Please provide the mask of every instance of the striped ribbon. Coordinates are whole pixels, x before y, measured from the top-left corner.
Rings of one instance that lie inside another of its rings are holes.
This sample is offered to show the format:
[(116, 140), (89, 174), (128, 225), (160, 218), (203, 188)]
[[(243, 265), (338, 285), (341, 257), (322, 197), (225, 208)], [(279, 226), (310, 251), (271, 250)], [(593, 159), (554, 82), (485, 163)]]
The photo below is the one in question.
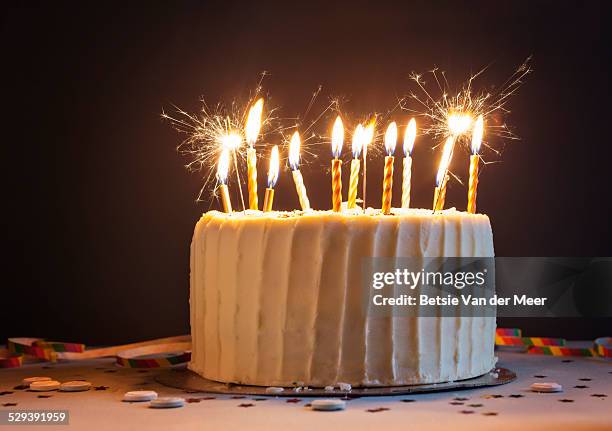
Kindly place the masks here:
[(592, 357), (599, 357), (608, 358), (612, 357), (612, 337), (602, 337), (595, 340), (592, 348), (579, 348), (566, 346), (566, 340), (559, 338), (531, 337), (523, 337), (521, 329), (517, 328), (497, 328), (495, 342), (496, 346), (521, 346), (526, 348), (528, 354), (534, 354), (554, 356), (569, 356)]
[[(26, 356), (45, 361), (70, 360), (80, 360), (114, 356), (118, 365), (137, 368), (153, 368), (174, 366), (189, 361), (191, 356), (191, 340), (189, 335), (158, 339), (124, 345), (86, 350), (84, 344), (46, 341), (42, 339), (32, 338), (9, 338), (7, 345), (8, 349), (0, 350), (0, 368), (12, 368), (22, 366)], [(162, 357), (146, 358), (146, 356), (162, 355)]]

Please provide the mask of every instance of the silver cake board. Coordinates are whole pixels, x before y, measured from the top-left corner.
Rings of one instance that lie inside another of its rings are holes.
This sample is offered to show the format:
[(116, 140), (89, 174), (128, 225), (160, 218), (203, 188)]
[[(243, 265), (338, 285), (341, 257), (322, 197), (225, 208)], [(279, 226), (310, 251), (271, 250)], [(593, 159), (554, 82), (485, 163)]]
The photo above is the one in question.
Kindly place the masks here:
[(322, 388), (284, 388), (283, 392), (275, 393), (266, 392), (267, 387), (245, 385), (229, 384), (213, 381), (202, 377), (186, 368), (172, 368), (161, 372), (154, 380), (166, 386), (185, 390), (193, 393), (197, 392), (232, 395), (295, 397), (341, 397), (386, 396), (451, 391), (501, 385), (511, 382), (516, 379), (516, 374), (511, 370), (504, 368), (495, 368), (488, 373), (475, 378), (452, 382), (386, 387), (356, 387), (348, 391), (335, 387), (333, 391), (329, 391)]

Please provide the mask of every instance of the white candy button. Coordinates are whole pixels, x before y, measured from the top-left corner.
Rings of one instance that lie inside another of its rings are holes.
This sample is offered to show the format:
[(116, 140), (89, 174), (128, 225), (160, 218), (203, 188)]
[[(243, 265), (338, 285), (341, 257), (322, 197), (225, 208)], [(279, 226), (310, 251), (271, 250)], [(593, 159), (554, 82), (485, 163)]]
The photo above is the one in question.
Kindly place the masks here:
[(161, 397), (151, 401), (150, 406), (152, 408), (172, 408), (183, 407), (185, 403), (185, 399), (178, 397)]
[(137, 402), (150, 401), (155, 399), (159, 396), (155, 391), (145, 390), (138, 391), (130, 391), (125, 393), (123, 397), (123, 401), (133, 402)]
[(65, 392), (71, 392), (86, 391), (90, 389), (92, 385), (91, 382), (85, 381), (69, 381), (61, 384), (58, 390)]
[(537, 392), (547, 392), (545, 393), (559, 392), (563, 391), (563, 389), (561, 385), (555, 382), (540, 382), (536, 383), (533, 383), (530, 387), (532, 391)]
[(266, 393), (270, 393), (274, 394), (283, 392), (284, 390), (284, 388), (280, 387), (267, 387), (265, 391)]
[(35, 381), (31, 383), (29, 389), (33, 391), (51, 391), (59, 389), (60, 385), (60, 382), (52, 380), (46, 380), (42, 381)]
[(344, 410), (346, 406), (346, 402), (342, 400), (338, 399), (318, 399), (311, 402), (311, 406), (313, 410), (324, 411), (329, 411)]

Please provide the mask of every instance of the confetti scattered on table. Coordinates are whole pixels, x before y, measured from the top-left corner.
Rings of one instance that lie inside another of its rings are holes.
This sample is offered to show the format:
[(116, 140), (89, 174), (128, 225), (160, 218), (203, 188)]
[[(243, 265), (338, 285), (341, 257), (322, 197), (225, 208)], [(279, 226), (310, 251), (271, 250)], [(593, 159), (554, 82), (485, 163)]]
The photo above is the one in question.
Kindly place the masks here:
[(487, 416), (496, 416), (499, 414), (496, 412), (483, 412), (482, 415)]
[(365, 410), (370, 413), (376, 413), (390, 410), (389, 408), (385, 407), (380, 407), (376, 408), (370, 409)]
[(93, 388), (97, 391), (104, 391), (110, 388), (108, 387), (110, 386), (99, 385), (101, 386), (96, 386)]
[(449, 403), (449, 404), (454, 405), (464, 405), (464, 402), (456, 401), (452, 401), (450, 402)]
[(589, 386), (583, 385), (575, 385), (574, 388), (579, 389), (584, 389), (589, 388)]
[(17, 406), (17, 403), (5, 403), (1, 405), (5, 407), (10, 407)]
[(565, 363), (570, 363), (575, 361), (571, 359), (570, 359), (565, 359), (560, 362)]
[(52, 397), (52, 395), (38, 395), (37, 398), (41, 398), (43, 399)]
[(477, 408), (481, 407), (484, 405), (482, 404), (468, 404), (468, 407)]
[(454, 398), (453, 399), (453, 400), (458, 401), (467, 401), (470, 399), (466, 397), (456, 397)]
[(5, 395), (13, 394), (13, 391), (1, 391), (0, 394), (0, 396)]
[(253, 407), (255, 405), (251, 403), (241, 403), (243, 404), (239, 404), (238, 407), (245, 408)]
[(265, 401), (269, 398), (260, 397), (256, 397), (258, 398), (253, 398), (253, 401)]
[(604, 398), (608, 396), (605, 394), (591, 394), (591, 398), (592, 397)]
[(577, 380), (584, 381), (592, 381), (592, 379), (590, 378), (580, 378)]
[(510, 394), (509, 397), (512, 398), (521, 398), (525, 396), (521, 394), (520, 394)]
[(475, 412), (472, 410), (460, 410), (462, 411), (458, 411), (462, 414), (472, 414)]
[(572, 399), (560, 399), (557, 401), (561, 402), (566, 403), (572, 403), (575, 401)]
[(291, 398), (286, 400), (286, 403), (298, 403), (302, 401), (301, 399), (295, 398)]
[(402, 401), (400, 402), (409, 403), (417, 401), (414, 399), (403, 399), (399, 401)]
[(535, 375), (532, 377), (537, 378), (545, 378), (548, 376), (544, 375)]
[(243, 399), (247, 397), (243, 395), (234, 395), (236, 396), (232, 396), (229, 398), (234, 399)]

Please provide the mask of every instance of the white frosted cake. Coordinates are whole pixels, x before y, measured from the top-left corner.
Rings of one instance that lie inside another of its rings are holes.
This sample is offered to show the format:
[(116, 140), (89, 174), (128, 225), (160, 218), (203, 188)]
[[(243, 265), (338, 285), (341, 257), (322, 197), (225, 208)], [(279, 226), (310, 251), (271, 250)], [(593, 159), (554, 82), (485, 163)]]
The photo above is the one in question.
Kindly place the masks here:
[(334, 213), (325, 211), (303, 213), (261, 212), (227, 214), (214, 211), (204, 214), (196, 225), (191, 248), (191, 281), (190, 306), (192, 357), (189, 368), (204, 377), (215, 381), (268, 386), (291, 386), (297, 383), (315, 387), (346, 383), (356, 386), (386, 386), (454, 381), (483, 375), (494, 367), (495, 317), (376, 317), (362, 306), (361, 265), (365, 257), (494, 257), (491, 227), (487, 216), (448, 210), (433, 215), (431, 210), (393, 210), (396, 215)]

